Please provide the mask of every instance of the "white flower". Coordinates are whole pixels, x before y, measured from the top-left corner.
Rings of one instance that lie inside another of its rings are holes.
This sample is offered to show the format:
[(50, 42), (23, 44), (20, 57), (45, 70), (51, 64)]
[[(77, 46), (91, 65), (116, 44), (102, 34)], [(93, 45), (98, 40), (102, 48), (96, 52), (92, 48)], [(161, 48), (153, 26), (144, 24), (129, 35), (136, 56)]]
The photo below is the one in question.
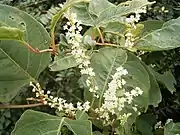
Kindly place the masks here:
[(63, 109), (63, 106), (61, 105), (59, 105), (57, 109), (60, 111), (64, 110)]
[(37, 91), (36, 93), (36, 97), (39, 97), (40, 95)]
[(132, 107), (135, 112), (137, 111), (137, 108), (136, 107)]
[(124, 114), (119, 116), (119, 118), (121, 122), (120, 124), (123, 126), (127, 121), (127, 120), (129, 117), (129, 116), (133, 115), (131, 113), (125, 114), (124, 112)]
[(91, 88), (90, 87), (89, 92), (94, 92), (94, 90), (95, 89)]
[(36, 88), (34, 88), (33, 87), (32, 92), (36, 92)]
[(86, 80), (86, 84), (89, 88), (91, 84), (91, 81), (88, 79)]
[(48, 90), (47, 93), (48, 94), (52, 93)]
[(48, 102), (47, 101), (43, 101), (43, 104), (46, 105), (47, 105)]
[(77, 102), (77, 109), (81, 111), (82, 109), (83, 111), (83, 107), (80, 105), (83, 103)]
[(156, 129), (163, 128), (162, 123), (161, 121), (160, 121), (156, 123), (154, 127)]
[(135, 88), (135, 89), (139, 95), (142, 95), (143, 93), (143, 91), (138, 87)]
[(173, 121), (172, 119), (167, 119), (166, 123), (164, 124), (166, 125)]
[(87, 111), (89, 110), (90, 106), (89, 104), (91, 103), (88, 101), (86, 101), (83, 105), (84, 110)]
[(125, 85), (126, 83), (126, 82), (123, 78), (121, 81), (122, 85)]

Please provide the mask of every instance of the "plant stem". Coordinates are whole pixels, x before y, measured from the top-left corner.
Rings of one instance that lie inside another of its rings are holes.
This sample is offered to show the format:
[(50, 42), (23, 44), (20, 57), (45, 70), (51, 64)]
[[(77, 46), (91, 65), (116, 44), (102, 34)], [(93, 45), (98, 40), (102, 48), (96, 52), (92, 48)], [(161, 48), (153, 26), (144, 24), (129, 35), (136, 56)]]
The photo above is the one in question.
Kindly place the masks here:
[(38, 104), (34, 104), (20, 105), (8, 105), (0, 104), (0, 109), (4, 109), (13, 108), (27, 108), (41, 106), (45, 104), (42, 103), (36, 103)]
[(30, 50), (31, 51), (37, 54), (41, 54), (40, 53), (37, 49), (35, 49), (30, 45), (26, 42), (24, 40), (23, 44), (27, 46)]
[(99, 33), (101, 40), (102, 43), (104, 43), (104, 39), (101, 31), (98, 27), (96, 27)]
[(51, 34), (52, 44), (53, 54), (56, 55), (57, 55), (57, 49), (55, 43), (55, 38), (54, 31), (52, 31)]
[(100, 43), (96, 42), (96, 45), (105, 46), (110, 46), (117, 47), (121, 47), (119, 45), (108, 43)]

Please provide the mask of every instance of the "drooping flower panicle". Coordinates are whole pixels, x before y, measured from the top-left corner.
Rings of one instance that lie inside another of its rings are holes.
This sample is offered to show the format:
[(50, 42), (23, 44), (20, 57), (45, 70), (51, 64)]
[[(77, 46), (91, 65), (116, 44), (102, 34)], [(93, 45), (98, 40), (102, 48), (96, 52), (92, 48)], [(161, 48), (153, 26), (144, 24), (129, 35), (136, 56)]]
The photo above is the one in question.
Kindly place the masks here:
[(95, 77), (95, 71), (94, 73), (93, 68), (90, 67), (90, 56), (87, 55), (87, 50), (82, 44), (82, 40), (83, 36), (81, 34), (82, 26), (80, 26), (81, 22), (76, 19), (76, 14), (74, 13), (67, 12), (65, 15), (65, 17), (69, 20), (70, 20), (64, 27), (64, 29), (68, 31), (66, 34), (66, 36), (68, 43), (72, 45), (71, 50), (72, 50), (71, 53), (75, 58), (77, 63), (79, 64), (80, 72), (83, 75), (87, 75), (88, 77), (86, 81), (87, 86), (89, 87), (89, 91), (95, 94), (93, 95), (98, 98), (98, 94), (97, 96), (96, 92), (98, 89), (98, 87), (95, 83), (93, 78)]

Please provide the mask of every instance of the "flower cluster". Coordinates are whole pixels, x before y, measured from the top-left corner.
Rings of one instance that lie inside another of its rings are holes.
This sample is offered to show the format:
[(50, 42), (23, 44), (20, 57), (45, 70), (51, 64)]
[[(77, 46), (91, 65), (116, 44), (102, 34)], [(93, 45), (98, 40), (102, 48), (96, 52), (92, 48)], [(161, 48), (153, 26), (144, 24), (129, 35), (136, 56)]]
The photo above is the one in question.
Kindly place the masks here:
[[(123, 86), (127, 83), (126, 82), (122, 77), (128, 74), (128, 71), (121, 66), (116, 69), (116, 72), (113, 76), (112, 74), (112, 79), (110, 83), (108, 84), (108, 88), (104, 94), (103, 96), (104, 98), (104, 102), (101, 107), (101, 108), (94, 110), (101, 115), (99, 117), (105, 119), (105, 122), (108, 122), (110, 119), (110, 115), (119, 114), (121, 115), (117, 118), (121, 120), (121, 124), (124, 125), (127, 120), (130, 115), (131, 117), (131, 113), (123, 114), (122, 116), (121, 112), (123, 112), (123, 110), (126, 104), (129, 105), (131, 105), (133, 110), (136, 112), (137, 112), (137, 105), (134, 105), (133, 107), (133, 99), (138, 96), (143, 94), (143, 91), (138, 87), (135, 88), (130, 91), (125, 92), (127, 91), (126, 90)], [(118, 89), (120, 92), (121, 90), (123, 94), (122, 95), (118, 97), (117, 94)]]
[(135, 40), (133, 35), (130, 31), (126, 33), (125, 36), (126, 38), (125, 43), (125, 47), (129, 47), (130, 48), (134, 46), (134, 40)]
[(93, 95), (96, 96), (98, 99), (98, 95), (96, 95), (96, 90), (98, 90), (98, 88), (95, 84), (94, 82), (95, 72), (94, 73), (93, 68), (90, 67), (90, 56), (87, 55), (87, 50), (82, 44), (82, 38), (83, 38), (81, 34), (82, 26), (80, 26), (81, 22), (76, 19), (76, 14), (74, 13), (67, 12), (65, 15), (65, 17), (70, 21), (64, 26), (64, 30), (67, 30), (66, 36), (68, 43), (72, 45), (71, 50), (71, 54), (73, 54), (76, 60), (76, 61), (79, 65), (80, 71), (82, 75), (88, 75), (88, 77), (86, 81), (87, 86), (89, 87), (89, 91), (95, 94)]
[(130, 17), (128, 18), (126, 18), (125, 22), (129, 24), (130, 24), (130, 28), (125, 35), (126, 38), (125, 43), (125, 47), (129, 47), (130, 48), (134, 46), (134, 41), (135, 39), (131, 31), (132, 29), (136, 29), (136, 27), (135, 23), (137, 23), (140, 19), (140, 13), (146, 13), (146, 7), (143, 7), (134, 11), (135, 15), (130, 15)]
[(46, 91), (46, 92), (41, 88), (39, 83), (35, 84), (34, 85), (31, 81), (29, 85), (33, 87), (32, 91), (35, 92), (37, 98), (40, 98), (42, 103), (46, 105), (48, 105), (52, 108), (56, 108), (60, 111), (64, 111), (67, 114), (75, 115), (75, 112), (78, 110), (82, 111), (80, 110), (88, 111), (90, 107), (90, 102), (87, 101), (83, 104), (79, 102), (77, 102), (77, 107), (73, 107), (75, 106), (71, 103), (67, 103), (67, 101), (63, 99), (58, 97), (54, 97), (52, 96), (50, 91)]
[(132, 24), (132, 25), (135, 29), (136, 27), (134, 23), (138, 22), (140, 19), (140, 13), (146, 13), (147, 11), (146, 12), (146, 7), (141, 7), (143, 8), (137, 9), (134, 11), (135, 15), (132, 15), (128, 18), (126, 18), (126, 22)]

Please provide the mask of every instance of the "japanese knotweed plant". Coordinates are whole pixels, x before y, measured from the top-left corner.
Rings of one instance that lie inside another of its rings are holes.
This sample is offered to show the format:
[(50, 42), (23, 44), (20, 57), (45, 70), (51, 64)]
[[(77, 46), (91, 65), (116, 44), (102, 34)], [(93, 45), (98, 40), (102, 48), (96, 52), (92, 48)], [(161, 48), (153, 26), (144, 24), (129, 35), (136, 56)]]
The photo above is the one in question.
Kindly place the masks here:
[[(50, 36), (43, 27), (43, 26), (29, 15), (15, 8), (8, 6), (0, 5), (0, 102), (8, 102), (16, 95), (21, 87), (29, 83), (36, 96), (32, 100), (40, 103), (37, 105), (47, 105), (58, 110), (61, 115), (59, 117), (36, 111), (28, 110), (23, 114), (13, 130), (12, 135), (60, 135), (62, 127), (66, 126), (74, 135), (96, 135), (107, 134), (128, 135), (138, 133), (132, 126), (142, 113), (146, 112), (149, 105), (157, 106), (161, 101), (161, 93), (157, 81), (163, 83), (173, 94), (174, 90), (174, 80), (167, 84), (162, 77), (140, 59), (139, 54), (151, 51), (162, 51), (176, 48), (180, 46), (180, 18), (174, 19), (164, 23), (156, 21), (139, 22), (142, 13), (146, 13), (146, 7), (154, 3), (146, 0), (133, 0), (122, 3), (118, 5), (114, 5), (106, 0), (69, 0), (63, 4), (59, 10), (52, 18)], [(37, 79), (40, 74), (47, 66), (53, 71), (59, 71), (74, 67), (78, 67), (81, 74), (79, 81), (84, 90), (84, 98), (80, 101), (76, 103), (72, 103), (60, 97), (53, 97), (50, 90), (43, 89), (38, 82)], [(68, 47), (63, 53), (58, 50), (57, 45), (55, 44), (54, 33), (56, 25), (60, 23), (64, 17), (68, 21), (63, 27), (65, 33), (63, 34), (65, 41)], [(170, 130), (175, 134), (180, 133), (178, 122), (171, 128), (165, 128), (165, 135)], [(54, 61), (50, 63), (50, 54), (56, 55)], [(0, 108), (5, 107), (5, 105), (1, 105)], [(30, 104), (27, 107), (35, 106)], [(174, 78), (169, 74), (169, 78)], [(65, 55), (58, 55), (60, 53)]]

